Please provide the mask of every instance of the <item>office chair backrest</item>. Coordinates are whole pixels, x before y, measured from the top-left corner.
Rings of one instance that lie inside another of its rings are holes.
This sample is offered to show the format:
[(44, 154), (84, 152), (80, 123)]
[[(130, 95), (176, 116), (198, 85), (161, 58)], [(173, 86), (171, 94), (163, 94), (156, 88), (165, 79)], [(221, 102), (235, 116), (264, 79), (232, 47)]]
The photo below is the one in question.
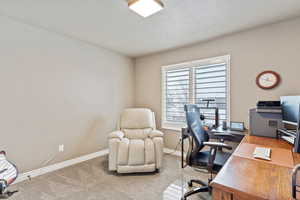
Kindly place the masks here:
[(194, 104), (188, 104), (184, 106), (184, 108), (186, 115), (186, 120), (190, 133), (194, 140), (195, 144), (195, 148), (194, 148), (192, 153), (194, 152), (196, 153), (200, 151), (204, 146), (203, 142), (205, 142), (209, 141), (209, 136), (207, 132), (207, 131), (204, 130), (202, 122), (200, 119), (200, 112), (198, 107)]

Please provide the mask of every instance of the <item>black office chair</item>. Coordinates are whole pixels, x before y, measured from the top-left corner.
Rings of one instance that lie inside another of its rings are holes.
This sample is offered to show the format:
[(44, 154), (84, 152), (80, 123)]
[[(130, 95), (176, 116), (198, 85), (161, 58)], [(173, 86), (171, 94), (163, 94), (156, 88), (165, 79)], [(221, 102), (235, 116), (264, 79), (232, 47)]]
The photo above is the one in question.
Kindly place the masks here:
[[(191, 188), (194, 182), (202, 186), (197, 188), (196, 188), (184, 194), (181, 200), (186, 200), (187, 197), (197, 193), (204, 192), (211, 192), (211, 189), (209, 185), (213, 178), (213, 174), (217, 174), (230, 156), (232, 154), (223, 150), (223, 149), (232, 150), (232, 147), (222, 142), (209, 142), (209, 136), (208, 132), (204, 128), (202, 122), (200, 119), (201, 116), (198, 106), (193, 104), (189, 104), (184, 106), (188, 128), (189, 136), (189, 149), (186, 158), (187, 165), (194, 168), (203, 169), (207, 170), (210, 174), (210, 178), (208, 179), (208, 183), (202, 182), (204, 181), (194, 179), (189, 181), (188, 184)], [(217, 138), (221, 140), (219, 141), (224, 141), (228, 135), (224, 136), (224, 138), (222, 134), (218, 134)], [(210, 147), (210, 151), (201, 151), (205, 146)]]

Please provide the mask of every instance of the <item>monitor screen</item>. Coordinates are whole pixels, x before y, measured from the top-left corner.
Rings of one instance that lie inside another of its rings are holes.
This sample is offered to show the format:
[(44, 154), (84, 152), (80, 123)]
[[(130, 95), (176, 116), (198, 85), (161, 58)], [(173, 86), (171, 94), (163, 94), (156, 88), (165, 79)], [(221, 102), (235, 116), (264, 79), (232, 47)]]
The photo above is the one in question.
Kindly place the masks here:
[(297, 125), (299, 121), (300, 97), (300, 96), (285, 96), (281, 97), (281, 103), (283, 114), (283, 120), (284, 122)]

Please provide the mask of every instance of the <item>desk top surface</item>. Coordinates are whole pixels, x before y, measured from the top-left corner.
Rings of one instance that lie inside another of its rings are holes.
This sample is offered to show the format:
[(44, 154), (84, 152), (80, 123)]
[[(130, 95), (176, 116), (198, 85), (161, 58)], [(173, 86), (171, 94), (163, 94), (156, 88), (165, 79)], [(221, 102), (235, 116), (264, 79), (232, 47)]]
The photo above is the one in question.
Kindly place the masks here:
[[(291, 172), (294, 165), (300, 163), (300, 154), (292, 153), (292, 146), (284, 141), (276, 139), (252, 136), (246, 135), (238, 147), (219, 173), (211, 183), (212, 187), (220, 189), (224, 191), (240, 195), (248, 199), (281, 199), (279, 200), (291, 199)], [(272, 161), (266, 161), (254, 159), (248, 154), (254, 153), (248, 149), (258, 146), (268, 147), (274, 150), (274, 159), (271, 152), (271, 157)]]

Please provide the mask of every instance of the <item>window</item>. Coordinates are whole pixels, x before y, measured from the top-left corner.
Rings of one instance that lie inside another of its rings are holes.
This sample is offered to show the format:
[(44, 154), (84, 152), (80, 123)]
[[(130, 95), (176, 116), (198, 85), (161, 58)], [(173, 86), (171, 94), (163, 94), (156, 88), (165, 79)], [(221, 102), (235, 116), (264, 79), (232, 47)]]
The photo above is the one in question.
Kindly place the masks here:
[[(174, 65), (166, 66), (162, 67), (162, 127), (168, 129), (179, 129), (185, 125), (185, 120), (184, 105), (190, 103), (199, 105), (199, 107), (206, 107), (206, 103), (202, 100), (213, 99), (214, 101), (210, 103), (210, 107), (219, 107), (219, 113), (220, 121), (229, 121), (230, 117), (229, 100), (229, 73), (230, 55), (224, 56)], [(213, 123), (214, 117), (214, 110), (210, 109), (201, 109), (201, 111), (206, 117), (206, 123)]]

